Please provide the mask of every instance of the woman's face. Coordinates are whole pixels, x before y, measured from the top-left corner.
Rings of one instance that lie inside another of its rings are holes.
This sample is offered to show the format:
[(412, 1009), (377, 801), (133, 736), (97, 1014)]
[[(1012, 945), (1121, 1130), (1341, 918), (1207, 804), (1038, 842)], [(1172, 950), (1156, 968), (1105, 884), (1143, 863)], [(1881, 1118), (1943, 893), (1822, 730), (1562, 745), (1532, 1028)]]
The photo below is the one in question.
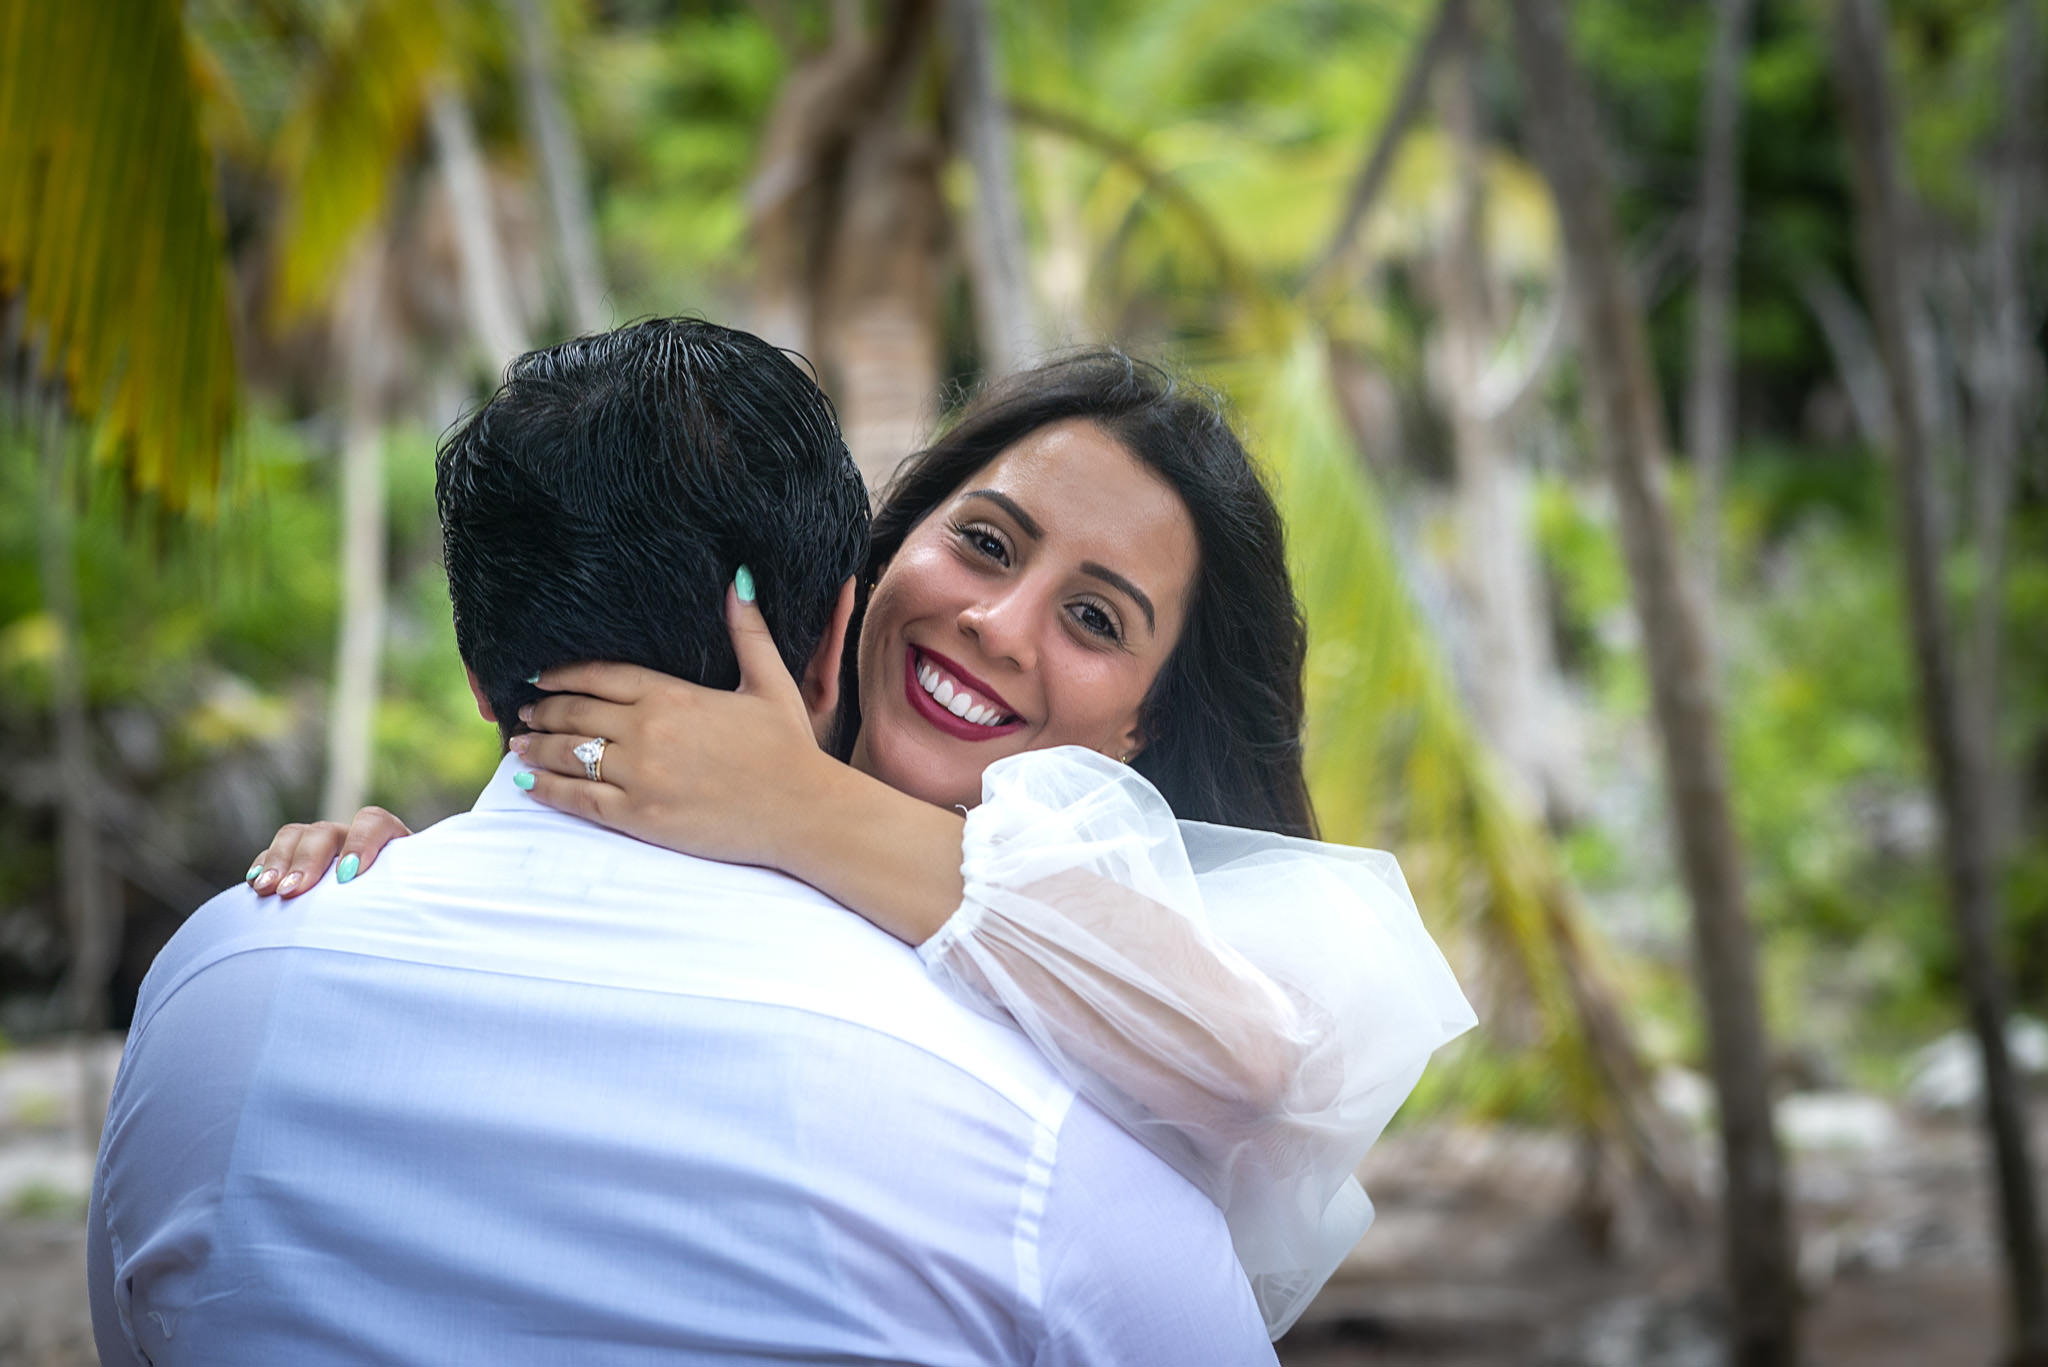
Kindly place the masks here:
[(1092, 422), (1071, 420), (1041, 428), (1005, 450), (914, 527), (875, 585), (857, 649), (862, 728), (852, 755), (853, 765), (903, 791), (939, 805), (977, 805), (982, 771), (999, 757), (1057, 745), (1083, 745), (1119, 759), (1140, 749), (1139, 708), (1181, 633), (1199, 556), (1191, 515), (1175, 492)]

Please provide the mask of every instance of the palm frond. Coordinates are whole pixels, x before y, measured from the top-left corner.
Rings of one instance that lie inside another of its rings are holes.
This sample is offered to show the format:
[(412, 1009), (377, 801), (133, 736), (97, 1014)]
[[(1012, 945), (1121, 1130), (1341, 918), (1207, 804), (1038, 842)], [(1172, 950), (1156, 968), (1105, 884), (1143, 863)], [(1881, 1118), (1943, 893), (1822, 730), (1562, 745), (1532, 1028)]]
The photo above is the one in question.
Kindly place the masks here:
[(0, 296), (18, 299), (24, 321), (21, 341), (37, 354), (39, 378), (60, 383), (74, 412), (94, 425), (92, 452), (117, 466), (131, 491), (157, 498), (168, 511), (206, 510), (221, 485), (224, 452), (237, 415), (238, 389), (221, 221), (201, 129), (199, 85), (177, 7), (157, 0), (109, 0), (86, 6), (0, 0)]
[(1491, 754), (1473, 729), (1405, 580), (1385, 512), (1337, 414), (1325, 340), (1305, 317), (1288, 352), (1233, 378), (1232, 388), (1247, 405), (1289, 527), (1290, 557), (1311, 630), (1308, 749), (1311, 785), (1327, 839), (1399, 847), (1435, 930), (1505, 972), (1537, 1031), (1537, 1043), (1566, 1112), (1617, 1132), (1658, 1176), (1668, 1169), (1637, 1058), (1611, 994), (1612, 973), (1584, 925), (1582, 909), (1545, 833), (1509, 794)]
[(381, 217), (408, 147), (418, 138), (432, 85), (452, 71), (465, 30), (463, 13), (447, 0), (370, 0), (347, 9), (345, 19), (325, 42), (278, 134), (274, 166), (287, 197), (277, 244), (274, 315), (286, 321), (324, 304), (360, 234)]

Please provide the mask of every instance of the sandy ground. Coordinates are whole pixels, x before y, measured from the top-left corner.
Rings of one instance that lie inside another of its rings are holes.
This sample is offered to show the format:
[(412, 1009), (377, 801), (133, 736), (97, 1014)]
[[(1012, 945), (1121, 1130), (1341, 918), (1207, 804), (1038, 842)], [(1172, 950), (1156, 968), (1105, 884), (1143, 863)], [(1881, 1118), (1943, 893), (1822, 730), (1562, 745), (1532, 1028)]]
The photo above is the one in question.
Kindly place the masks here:
[[(1710, 1240), (1654, 1227), (1643, 1203), (1624, 1206), (1598, 1241), (1574, 1208), (1583, 1183), (1580, 1148), (1565, 1136), (1527, 1131), (1433, 1128), (1399, 1132), (1375, 1149), (1364, 1174), (1381, 1212), (1375, 1228), (1278, 1350), (1289, 1367), (1716, 1367)], [(1917, 1119), (1860, 1097), (1837, 1109), (1851, 1120), (1818, 1127), (1822, 1143), (1801, 1149), (1794, 1167), (1802, 1268), (1811, 1298), (1804, 1328), (1810, 1367), (1989, 1367), (1997, 1358), (2001, 1317), (1981, 1145), (1960, 1121)], [(0, 1367), (81, 1367), (94, 1361), (84, 1285), (82, 1217), (91, 1164), (77, 1124), (81, 1055), (74, 1046), (18, 1050), (0, 1059)], [(109, 1039), (90, 1052), (92, 1066), (110, 1072), (119, 1041)]]

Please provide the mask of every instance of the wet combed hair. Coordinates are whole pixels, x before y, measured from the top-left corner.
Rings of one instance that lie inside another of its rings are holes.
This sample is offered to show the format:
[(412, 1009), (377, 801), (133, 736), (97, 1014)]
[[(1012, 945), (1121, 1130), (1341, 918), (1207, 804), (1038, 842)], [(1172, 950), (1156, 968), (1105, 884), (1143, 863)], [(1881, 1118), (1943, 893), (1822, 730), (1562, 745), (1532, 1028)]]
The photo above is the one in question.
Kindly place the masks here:
[[(1080, 418), (1101, 428), (1176, 492), (1190, 513), (1199, 546), (1199, 565), (1183, 633), (1143, 704), (1140, 723), (1147, 742), (1132, 764), (1161, 791), (1179, 818), (1309, 836), (1317, 830), (1303, 770), (1305, 625), (1286, 566), (1283, 524), (1274, 502), (1214, 394), (1113, 349), (1097, 349), (1059, 357), (991, 385), (970, 401), (951, 430), (900, 467), (877, 511), (853, 628), (864, 620), (867, 591), (915, 527), (1012, 445), (1047, 425)], [(849, 649), (842, 675), (839, 749), (847, 753), (859, 728), (856, 652)]]
[(867, 496), (828, 399), (790, 356), (749, 334), (692, 319), (658, 318), (528, 353), (514, 361), (494, 398), (447, 435), (438, 452), (436, 490), (458, 648), (510, 735), (518, 707), (539, 695), (526, 679), (541, 669), (586, 661), (626, 661), (713, 687), (734, 688), (739, 673), (723, 618), (723, 590), (741, 563), (754, 570), (759, 602), (786, 664), (799, 677), (827, 628), (840, 586), (863, 564), (869, 521)]

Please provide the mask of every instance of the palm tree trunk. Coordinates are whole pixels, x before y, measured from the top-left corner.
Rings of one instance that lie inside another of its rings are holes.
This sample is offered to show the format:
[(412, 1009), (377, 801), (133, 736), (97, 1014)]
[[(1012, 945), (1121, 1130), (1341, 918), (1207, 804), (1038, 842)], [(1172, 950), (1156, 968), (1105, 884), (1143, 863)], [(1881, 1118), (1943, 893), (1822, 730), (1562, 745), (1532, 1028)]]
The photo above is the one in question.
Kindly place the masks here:
[(818, 363), (823, 289), (838, 215), (838, 182), (850, 129), (870, 100), (876, 58), (872, 46), (856, 33), (803, 60), (786, 76), (764, 131), (756, 170), (746, 194), (754, 272), (750, 328), (771, 343), (807, 354)]
[(97, 1149), (107, 1096), (107, 1080), (100, 1076), (94, 1044), (106, 1024), (106, 990), (119, 944), (118, 903), (110, 894), (99, 848), (96, 769), (91, 746), (89, 706), (82, 654), (82, 623), (75, 562), (73, 507), (65, 483), (68, 435), (59, 402), (51, 397), (42, 419), (43, 505), (39, 522), (43, 602), (57, 633), (51, 676), (59, 778), (59, 839), (64, 907), (72, 954), (63, 989), (67, 1013), (80, 1041), (80, 1131), (89, 1146)]
[(907, 451), (928, 420), (938, 384), (937, 253), (944, 210), (936, 191), (936, 149), (907, 127), (907, 112), (936, 13), (937, 0), (894, 0), (883, 9), (878, 32), (868, 34), (855, 0), (834, 0), (831, 46), (803, 60), (786, 78), (763, 137), (759, 166), (746, 194), (756, 271), (751, 326), (769, 341), (808, 353), (838, 404), (848, 442), (873, 487)]
[(449, 79), (437, 83), (429, 99), (429, 120), (438, 162), (449, 197), (457, 237), (463, 298), (475, 340), (484, 354), (486, 367), (494, 376), (529, 347), (498, 238), (488, 177), (467, 104)]
[(1962, 952), (1964, 986), (1983, 1059), (1986, 1119), (1998, 1179), (1996, 1212), (2004, 1245), (2015, 1362), (2048, 1363), (2048, 1286), (2044, 1286), (2039, 1216), (2023, 1101), (2007, 1048), (2008, 990), (1998, 958), (1996, 869), (1987, 805), (1990, 775), (1980, 730), (1964, 717), (1940, 583), (1941, 542), (1934, 517), (1934, 481), (1909, 347), (1903, 228), (1904, 192), (1897, 179), (1894, 110), (1885, 58), (1883, 14), (1868, 0), (1841, 0), (1835, 28), (1836, 75), (1851, 154), (1860, 250), (1878, 347), (1888, 378), (1893, 413), (1892, 476), (1922, 720), (1944, 821), (1944, 864)]
[(843, 220), (835, 250), (835, 268), (825, 336), (830, 375), (848, 446), (872, 488), (881, 488), (900, 461), (921, 440), (933, 420), (941, 375), (939, 323), (939, 253), (943, 230), (943, 209), (936, 185), (937, 151), (896, 130), (870, 130), (855, 148), (847, 170)]
[(341, 466), (342, 587), (332, 692), (328, 712), (326, 777), (319, 809), (326, 819), (347, 822), (367, 800), (372, 763), (386, 611), (386, 563), (387, 523), (380, 402), (381, 299), (386, 286), (383, 238), (379, 232), (363, 247), (338, 298), (336, 337), (343, 372), (344, 402)]
[(1731, 1311), (1731, 1361), (1743, 1367), (1792, 1367), (1797, 1358), (1797, 1288), (1781, 1156), (1773, 1127), (1754, 946), (1731, 807), (1714, 676), (1666, 498), (1664, 436), (1643, 318), (1621, 246), (1594, 112), (1570, 52), (1565, 14), (1552, 0), (1517, 0), (1513, 7), (1517, 55), (1530, 131), (1557, 205), (1578, 310), (1593, 432), (1610, 472), (1636, 609), (1646, 647), (1651, 690), (1679, 859), (1693, 910), (1696, 971), (1708, 1027), (1711, 1065), (1718, 1097), (1723, 1173), (1724, 1256)]
[(1721, 489), (1734, 427), (1736, 400), (1731, 329), (1741, 217), (1741, 170), (1742, 78), (1747, 56), (1751, 0), (1716, 0), (1716, 32), (1707, 77), (1702, 123), (1704, 140), (1700, 187), (1699, 256), (1686, 435), (1698, 482), (1697, 536), (1710, 643), (1719, 589), (1719, 537)]
[(1547, 683), (1546, 616), (1530, 524), (1527, 477), (1514, 458), (1501, 420), (1488, 411), (1480, 395), (1493, 333), (1483, 235), (1484, 200), (1470, 32), (1454, 5), (1454, 34), (1444, 61), (1443, 108), (1454, 149), (1457, 184), (1453, 222), (1439, 272), (1444, 311), (1444, 355), (1455, 474), (1454, 500), (1462, 561), (1478, 640), (1475, 655), (1484, 664), (1471, 675), (1472, 696), (1482, 729), (1523, 791), (1517, 796), (1526, 811), (1557, 810), (1563, 801), (1553, 751), (1555, 734), (1543, 715)]
[(946, 0), (944, 19), (949, 58), (948, 103), (953, 135), (973, 174), (975, 197), (968, 219), (967, 259), (984, 372), (998, 376), (1017, 368), (1032, 350), (1034, 326), (1021, 215), (1017, 200), (1011, 154), (1011, 124), (1002, 94), (997, 47), (986, 0)]
[(939, 317), (940, 262), (945, 240), (945, 209), (938, 187), (939, 153), (934, 139), (909, 124), (909, 111), (938, 15), (937, 0), (895, 0), (885, 14), (876, 40), (870, 96), (847, 145), (840, 173), (820, 317), (823, 365), (841, 415), (848, 446), (872, 487), (878, 489), (933, 421), (941, 376)]
[(510, 0), (518, 30), (521, 103), (530, 139), (538, 155), (555, 238), (557, 259), (571, 327), (578, 333), (592, 333), (605, 327), (603, 280), (580, 146), (574, 130), (562, 106), (549, 56), (554, 41), (540, 0)]
[[(2006, 0), (2005, 104), (1999, 161), (1992, 179), (1991, 234), (1987, 249), (1988, 296), (1992, 312), (1991, 383), (1986, 388), (1973, 471), (1973, 525), (1981, 570), (1974, 615), (1969, 666), (1975, 681), (1973, 711), (1985, 729), (1980, 741), (1997, 794), (1997, 719), (1999, 714), (2006, 533), (2014, 473), (2035, 359), (2028, 335), (2026, 284), (2022, 264), (2031, 241), (2034, 204), (2027, 144), (2039, 123), (2040, 55), (2035, 10), (2028, 0)], [(1994, 849), (2002, 847), (2007, 829), (2003, 803), (1993, 802)]]

